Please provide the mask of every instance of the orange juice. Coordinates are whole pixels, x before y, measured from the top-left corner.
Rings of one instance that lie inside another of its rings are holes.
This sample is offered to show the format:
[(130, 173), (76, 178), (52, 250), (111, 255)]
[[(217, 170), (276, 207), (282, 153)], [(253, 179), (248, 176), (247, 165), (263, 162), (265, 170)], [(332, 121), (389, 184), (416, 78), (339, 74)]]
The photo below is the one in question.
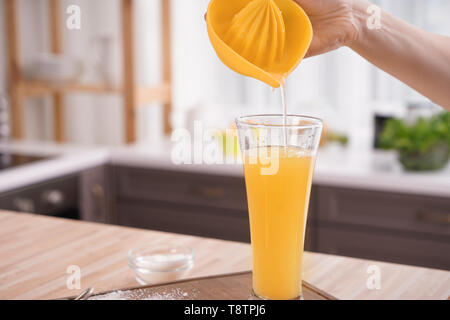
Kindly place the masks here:
[(278, 161), (278, 169), (276, 173), (265, 175), (260, 170), (268, 165), (259, 159), (252, 161), (249, 155), (251, 150), (247, 150), (244, 156), (244, 170), (248, 202), (253, 256), (253, 287), (255, 294), (262, 298), (271, 299), (297, 299), (301, 294), (301, 275), (305, 228), (315, 157), (298, 147), (288, 147), (262, 147), (256, 148), (271, 156), (272, 161)]

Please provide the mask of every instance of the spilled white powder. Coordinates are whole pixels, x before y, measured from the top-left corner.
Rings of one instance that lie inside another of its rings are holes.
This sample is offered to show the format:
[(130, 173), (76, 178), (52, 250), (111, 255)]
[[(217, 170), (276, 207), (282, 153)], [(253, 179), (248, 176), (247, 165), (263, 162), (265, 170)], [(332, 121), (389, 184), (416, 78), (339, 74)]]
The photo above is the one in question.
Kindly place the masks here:
[(190, 294), (177, 288), (157, 293), (153, 293), (146, 291), (148, 290), (141, 289), (124, 291), (120, 290), (115, 291), (105, 294), (101, 295), (97, 295), (89, 298), (89, 300), (172, 300), (191, 299), (195, 296), (195, 292)]

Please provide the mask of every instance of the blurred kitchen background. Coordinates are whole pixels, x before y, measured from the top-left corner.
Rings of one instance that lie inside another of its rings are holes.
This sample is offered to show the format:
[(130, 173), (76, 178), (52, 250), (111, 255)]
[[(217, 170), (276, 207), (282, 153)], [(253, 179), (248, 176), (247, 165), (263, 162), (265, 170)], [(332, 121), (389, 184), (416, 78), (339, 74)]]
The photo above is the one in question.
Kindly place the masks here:
[[(204, 19), (208, 0), (42, 0), (0, 0), (0, 126), (2, 165), (0, 173), (0, 208), (68, 217), (241, 241), (249, 241), (244, 185), (240, 166), (197, 166), (180, 168), (170, 164), (170, 134), (173, 129), (182, 128), (192, 129), (194, 120), (200, 120), (208, 127), (224, 130), (230, 127), (235, 117), (241, 114), (281, 112), (280, 93), (257, 81), (234, 73), (219, 61), (209, 42)], [(441, 108), (392, 77), (372, 66), (348, 48), (342, 48), (334, 52), (304, 60), (287, 81), (287, 112), (316, 116), (325, 120), (326, 128), (317, 166), (309, 216), (307, 250), (317, 251), (446, 269), (450, 269), (450, 173), (448, 165), (450, 142), (450, 121)], [(450, 0), (378, 0), (373, 3), (421, 28), (450, 36)], [(81, 28), (70, 29), (65, 23), (80, 8)], [(11, 64), (11, 44), (16, 42), (18, 65)], [(393, 150), (374, 149), (375, 145)], [(421, 116), (425, 120), (413, 127)]]
[[(435, 107), (428, 100), (390, 76), (372, 66), (349, 49), (344, 48), (335, 52), (305, 60), (287, 81), (287, 98), (289, 112), (316, 115), (324, 118), (330, 127), (349, 135), (349, 145), (368, 148), (372, 139), (374, 114), (403, 115), (412, 108), (421, 107), (431, 110)], [(187, 126), (190, 111), (197, 117), (204, 117), (220, 126), (228, 126), (235, 114), (257, 112), (281, 112), (279, 90), (274, 92), (266, 85), (255, 80), (238, 75), (223, 65), (216, 56), (209, 42), (203, 17), (208, 4), (208, 0), (172, 0), (172, 54), (173, 111), (171, 116), (174, 127)], [(62, 1), (60, 15), (64, 50), (72, 59), (81, 60), (85, 71), (77, 76), (83, 81), (95, 81), (102, 67), (106, 69), (108, 80), (117, 85), (121, 82), (122, 67), (121, 32), (121, 2), (117, 0), (102, 0), (88, 1)], [(113, 94), (71, 94), (65, 98), (66, 138), (68, 142), (87, 144), (118, 145), (124, 142), (123, 114), (121, 97)], [(135, 35), (136, 81), (142, 85), (158, 84), (161, 78), (161, 25), (160, 0), (136, 0), (134, 5), (135, 15)], [(18, 4), (18, 18), (23, 66), (30, 66), (43, 52), (50, 52), (48, 0), (20, 0)], [(436, 33), (450, 34), (450, 23), (446, 13), (450, 12), (450, 3), (445, 0), (386, 0), (373, 2), (417, 26)], [(28, 99), (25, 104), (25, 137), (29, 140), (53, 140), (51, 100), (44, 98)], [(160, 138), (162, 134), (161, 107), (143, 104), (138, 110), (137, 140), (144, 142)], [(74, 3), (81, 8), (82, 19), (81, 30), (69, 30), (64, 28), (64, 19), (70, 16), (62, 10)], [(7, 93), (6, 66), (6, 50), (0, 50), (0, 91)], [(0, 38), (2, 49), (6, 46), (4, 19), (2, 19)], [(5, 1), (1, 1), (2, 16)], [(99, 66), (102, 58), (106, 66)]]

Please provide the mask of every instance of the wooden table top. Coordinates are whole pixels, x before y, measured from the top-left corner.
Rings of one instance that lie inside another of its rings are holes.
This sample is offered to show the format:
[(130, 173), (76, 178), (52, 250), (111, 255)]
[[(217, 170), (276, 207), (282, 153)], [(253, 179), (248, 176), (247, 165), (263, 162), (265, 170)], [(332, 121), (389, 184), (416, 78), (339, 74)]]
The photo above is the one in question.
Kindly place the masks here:
[[(146, 230), (47, 217), (35, 215), (0, 211), (0, 299), (51, 299), (75, 295), (90, 286), (94, 286), (96, 292), (133, 287), (138, 285), (127, 262), (127, 253), (129, 249), (147, 243), (156, 244), (183, 244), (195, 249), (195, 266), (191, 269), (178, 277), (182, 279), (245, 271), (251, 269), (251, 249), (249, 244)], [(306, 252), (304, 262), (304, 279), (314, 286), (340, 299), (448, 299), (450, 295), (450, 272), (445, 271), (337, 256)], [(66, 271), (73, 264), (81, 269), (81, 289), (68, 289), (67, 282), (71, 274)], [(368, 289), (367, 284), (372, 267), (380, 271), (380, 289)], [(170, 282), (177, 279), (155, 278), (154, 283)]]

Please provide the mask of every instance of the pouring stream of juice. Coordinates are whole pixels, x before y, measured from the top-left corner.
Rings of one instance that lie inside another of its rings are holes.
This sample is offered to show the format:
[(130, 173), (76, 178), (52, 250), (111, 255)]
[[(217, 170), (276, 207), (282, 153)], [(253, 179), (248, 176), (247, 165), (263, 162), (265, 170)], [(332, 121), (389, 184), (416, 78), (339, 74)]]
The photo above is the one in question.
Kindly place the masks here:
[(280, 86), (281, 94), (281, 98), (283, 110), (283, 131), (284, 145), (285, 149), (286, 149), (288, 145), (287, 140), (287, 113), (286, 96), (285, 85), (284, 81), (283, 81)]
[(279, 165), (277, 173), (270, 175), (261, 175), (262, 164), (258, 161), (255, 165), (245, 159), (244, 167), (252, 240), (253, 264), (253, 289), (260, 297), (274, 299), (295, 299), (301, 292), (301, 269), (305, 226), (312, 176), (314, 157), (303, 152), (295, 143), (288, 144), (288, 131), (285, 81), (287, 77), (297, 66), (306, 54), (312, 39), (312, 24), (303, 9), (293, 0), (210, 0), (206, 18), (209, 38), (220, 60), (231, 69), (241, 74), (258, 79), (275, 88), (280, 87), (283, 112), (282, 123), (283, 146), (261, 146), (270, 154), (276, 154)]

